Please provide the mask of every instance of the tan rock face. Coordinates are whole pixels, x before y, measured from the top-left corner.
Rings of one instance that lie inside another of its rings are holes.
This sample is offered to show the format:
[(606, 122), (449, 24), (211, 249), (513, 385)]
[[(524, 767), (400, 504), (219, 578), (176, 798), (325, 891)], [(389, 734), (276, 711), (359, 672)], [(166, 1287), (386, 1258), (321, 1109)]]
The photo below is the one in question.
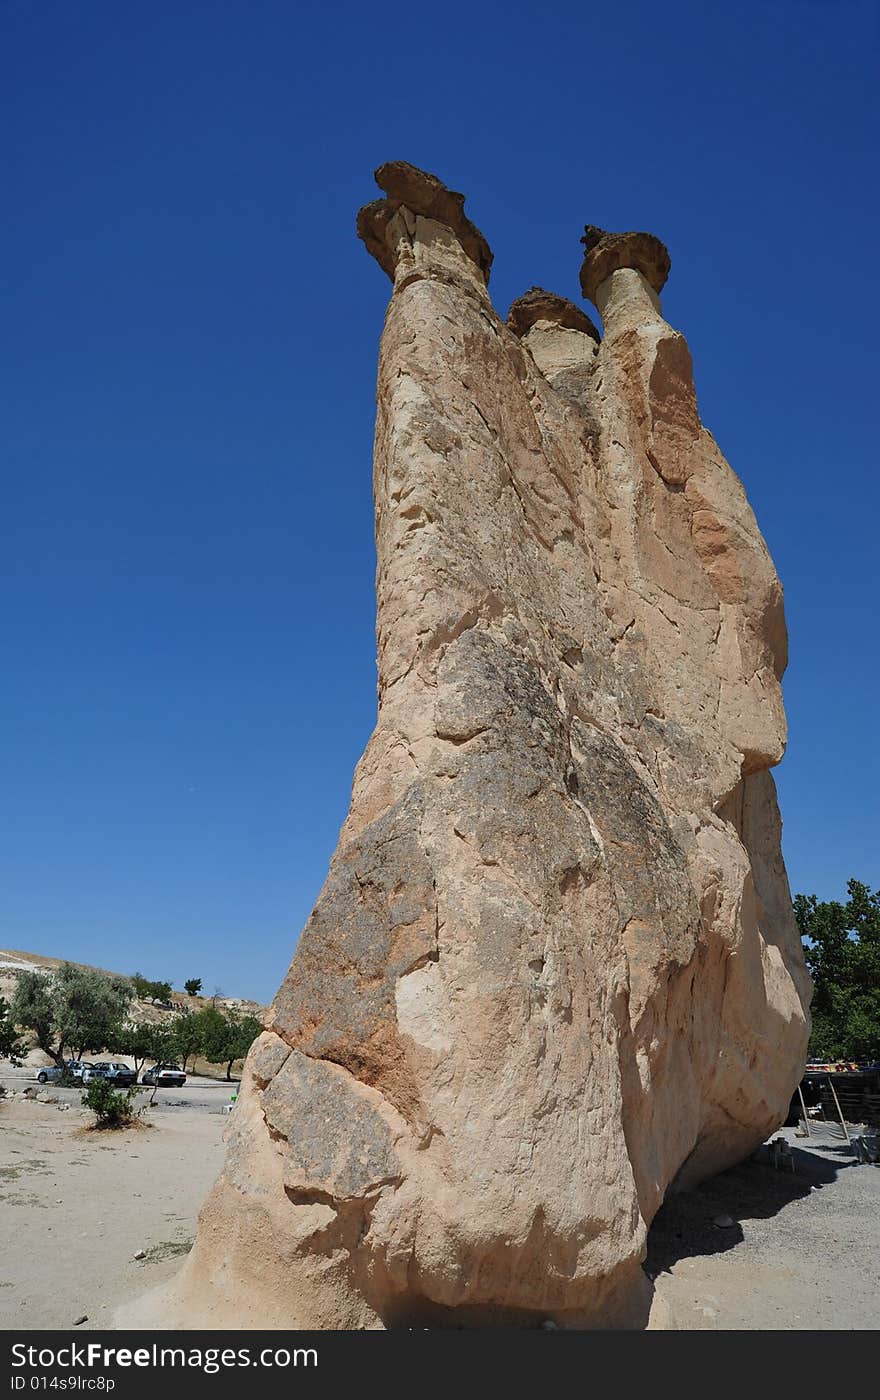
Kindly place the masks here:
[(587, 231), (584, 282), (604, 318), (604, 337), (564, 298), (530, 293), (504, 324), (488, 299), (489, 246), (438, 180), (398, 162), (377, 174), (388, 196), (360, 212), (359, 234), (395, 283), (381, 344), (375, 448), (379, 685), (379, 721), (354, 777), (351, 808), (321, 894), (275, 1004), (270, 1028), (253, 1047), (231, 1126), (226, 1169), (203, 1210), (196, 1247), (161, 1310), (161, 1325), (377, 1327), (424, 1322), (607, 1325), (644, 1324), (651, 1290), (640, 1268), (647, 1227), (670, 1185), (687, 1185), (742, 1158), (780, 1123), (802, 1068), (809, 992), (780, 851), (780, 825), (770, 769), (783, 754), (785, 634), (780, 585), (740, 483), (699, 421), (687, 343), (662, 317), (657, 296), (670, 260), (656, 238)]

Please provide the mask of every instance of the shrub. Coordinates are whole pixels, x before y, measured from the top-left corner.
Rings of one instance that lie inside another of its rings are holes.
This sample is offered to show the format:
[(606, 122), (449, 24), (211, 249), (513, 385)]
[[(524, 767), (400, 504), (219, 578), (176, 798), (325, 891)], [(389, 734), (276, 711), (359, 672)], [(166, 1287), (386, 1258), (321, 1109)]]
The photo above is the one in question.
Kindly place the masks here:
[(95, 1113), (98, 1127), (115, 1128), (122, 1128), (129, 1125), (135, 1119), (132, 1104), (135, 1091), (131, 1090), (124, 1092), (114, 1090), (109, 1080), (97, 1078), (89, 1081), (82, 1095), (82, 1104)]

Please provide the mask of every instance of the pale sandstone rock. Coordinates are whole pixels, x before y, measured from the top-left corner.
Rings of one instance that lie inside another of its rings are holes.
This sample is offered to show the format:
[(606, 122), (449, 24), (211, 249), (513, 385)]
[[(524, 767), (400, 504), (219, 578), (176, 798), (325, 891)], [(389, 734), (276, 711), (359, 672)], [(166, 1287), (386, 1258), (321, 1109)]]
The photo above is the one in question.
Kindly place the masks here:
[(566, 299), (538, 288), (533, 288), (511, 305), (507, 320), (508, 327), (521, 339), (544, 377), (561, 396), (582, 405), (587, 395), (588, 381), (593, 371), (593, 361), (599, 347), (600, 335), (595, 325), (582, 310)]
[(382, 338), (375, 445), (379, 684), (379, 721), (355, 775), (351, 807), (324, 887), (263, 1034), (251, 1052), (229, 1134), (226, 1168), (203, 1210), (196, 1245), (178, 1280), (135, 1319), (163, 1326), (378, 1327), (406, 1324), (647, 1325), (652, 1290), (640, 1268), (647, 1227), (669, 1187), (687, 1185), (748, 1155), (781, 1121), (803, 1065), (809, 991), (785, 875), (771, 766), (782, 756), (785, 728), (779, 681), (786, 660), (781, 588), (741, 486), (698, 417), (687, 344), (662, 318), (658, 298), (670, 261), (657, 238), (587, 231), (583, 283), (604, 317), (604, 339), (576, 306), (534, 288), (503, 324), (487, 297), (490, 250), (453, 195), (433, 177), (398, 162), (377, 172), (388, 197), (360, 211), (359, 235), (396, 282)]

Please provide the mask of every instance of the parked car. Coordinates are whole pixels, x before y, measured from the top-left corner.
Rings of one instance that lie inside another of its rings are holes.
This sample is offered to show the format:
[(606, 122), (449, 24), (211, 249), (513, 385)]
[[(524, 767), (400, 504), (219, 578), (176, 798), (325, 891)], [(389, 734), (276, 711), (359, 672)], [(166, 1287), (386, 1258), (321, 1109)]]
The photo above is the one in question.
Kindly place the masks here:
[(67, 1061), (63, 1069), (56, 1065), (41, 1068), (37, 1074), (37, 1079), (40, 1084), (60, 1079), (64, 1073), (77, 1081), (82, 1081), (85, 1071), (92, 1068), (89, 1062), (83, 1062), (75, 1060)]
[(84, 1084), (95, 1078), (104, 1078), (112, 1082), (115, 1086), (124, 1087), (129, 1087), (137, 1083), (136, 1073), (130, 1066), (117, 1062), (97, 1062), (83, 1071), (82, 1080)]
[(182, 1087), (186, 1082), (186, 1074), (176, 1064), (157, 1064), (142, 1074), (141, 1083), (163, 1087)]

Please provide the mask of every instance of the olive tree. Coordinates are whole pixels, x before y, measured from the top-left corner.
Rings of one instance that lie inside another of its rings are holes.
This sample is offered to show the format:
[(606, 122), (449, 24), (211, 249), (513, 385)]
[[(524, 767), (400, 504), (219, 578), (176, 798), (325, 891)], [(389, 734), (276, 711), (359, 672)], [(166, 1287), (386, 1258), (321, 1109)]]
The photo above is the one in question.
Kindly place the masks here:
[(213, 1063), (226, 1063), (226, 1080), (231, 1080), (232, 1065), (238, 1059), (244, 1059), (254, 1039), (264, 1030), (259, 1018), (252, 1015), (241, 1016), (232, 1010), (224, 1013), (214, 1007), (208, 1007), (188, 1019), (194, 1024), (192, 1030), (197, 1038), (198, 1048), (204, 1058)]
[(127, 1022), (120, 1027), (107, 1048), (114, 1052), (128, 1056), (133, 1060), (135, 1073), (139, 1074), (147, 1060), (158, 1062), (166, 1060), (171, 1055), (173, 1046), (173, 1030), (165, 1025), (145, 1022), (131, 1023)]
[(20, 1064), (26, 1052), (26, 1047), (18, 1038), (15, 1023), (10, 1014), (9, 1004), (4, 998), (0, 996), (0, 1060), (4, 1059), (8, 1060), (14, 1065)]
[(11, 1017), (16, 1025), (34, 1030), (39, 1047), (63, 1068), (66, 1052), (72, 1051), (77, 1059), (87, 1050), (101, 1050), (113, 1044), (120, 1031), (134, 992), (129, 983), (95, 970), (80, 968), (66, 962), (50, 976), (29, 970), (19, 974), (11, 1005)]

